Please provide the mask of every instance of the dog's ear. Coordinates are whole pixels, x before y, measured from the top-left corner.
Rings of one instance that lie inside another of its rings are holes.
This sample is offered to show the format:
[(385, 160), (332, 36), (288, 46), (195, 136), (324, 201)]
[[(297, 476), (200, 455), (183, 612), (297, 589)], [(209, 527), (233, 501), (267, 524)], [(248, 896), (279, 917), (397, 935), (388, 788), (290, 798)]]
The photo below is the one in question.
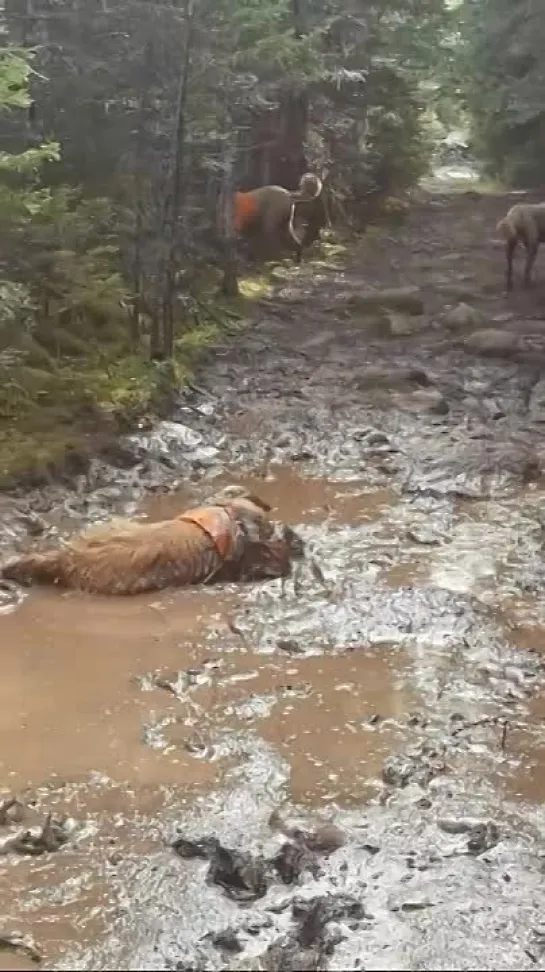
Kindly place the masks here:
[(234, 501), (241, 500), (252, 504), (259, 509), (266, 513), (270, 512), (272, 507), (258, 497), (249, 493), (241, 486), (237, 484), (233, 484), (226, 487), (208, 501), (218, 505), (228, 505)]
[(265, 512), (270, 512), (272, 508), (270, 505), (253, 494), (244, 494), (243, 498), (251, 503)]

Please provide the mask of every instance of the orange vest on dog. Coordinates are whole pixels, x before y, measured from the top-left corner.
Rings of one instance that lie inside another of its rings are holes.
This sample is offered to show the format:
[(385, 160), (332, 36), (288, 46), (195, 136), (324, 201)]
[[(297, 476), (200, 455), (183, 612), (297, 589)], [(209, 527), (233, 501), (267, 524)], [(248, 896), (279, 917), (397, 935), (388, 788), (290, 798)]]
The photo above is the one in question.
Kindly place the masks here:
[(237, 526), (227, 510), (221, 506), (205, 506), (192, 509), (181, 515), (178, 519), (198, 525), (211, 539), (220, 557), (225, 560), (229, 559), (235, 550), (237, 530)]
[(237, 192), (234, 196), (233, 225), (236, 232), (241, 233), (250, 228), (255, 220), (258, 210), (256, 199), (249, 193)]

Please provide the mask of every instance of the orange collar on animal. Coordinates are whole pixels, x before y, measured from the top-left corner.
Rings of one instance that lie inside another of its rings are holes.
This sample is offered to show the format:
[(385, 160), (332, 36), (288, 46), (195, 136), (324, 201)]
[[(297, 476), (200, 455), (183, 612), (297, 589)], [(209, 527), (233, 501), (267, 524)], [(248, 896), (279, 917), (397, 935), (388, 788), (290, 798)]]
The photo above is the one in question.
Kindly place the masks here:
[(180, 519), (194, 524), (201, 528), (211, 539), (220, 557), (225, 560), (230, 559), (235, 549), (237, 530), (236, 522), (224, 506), (206, 506), (192, 509), (183, 514)]

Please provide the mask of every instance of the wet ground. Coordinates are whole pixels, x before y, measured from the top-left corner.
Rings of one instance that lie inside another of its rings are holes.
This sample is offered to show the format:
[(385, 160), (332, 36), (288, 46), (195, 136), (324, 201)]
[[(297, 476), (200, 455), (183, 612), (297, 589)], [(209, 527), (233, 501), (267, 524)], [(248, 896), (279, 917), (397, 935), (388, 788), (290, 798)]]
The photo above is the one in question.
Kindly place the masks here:
[[(2, 551), (20, 549), (120, 512), (161, 518), (210, 495), (226, 482), (244, 482), (303, 534), (310, 554), (289, 579), (240, 588), (175, 591), (124, 600), (36, 589), (14, 606), (7, 595), (1, 607), (0, 751), (3, 798), (21, 801), (1, 808), (0, 967), (70, 969), (545, 969), (545, 678), (544, 537), (545, 285), (503, 296), (503, 253), (494, 241), (494, 225), (512, 199), (470, 194), (422, 196), (403, 228), (376, 232), (331, 262), (293, 272), (258, 310), (251, 329), (210, 357), (170, 421), (130, 439), (122, 469), (98, 463), (73, 489), (1, 499)], [(415, 288), (377, 299), (371, 289)]]

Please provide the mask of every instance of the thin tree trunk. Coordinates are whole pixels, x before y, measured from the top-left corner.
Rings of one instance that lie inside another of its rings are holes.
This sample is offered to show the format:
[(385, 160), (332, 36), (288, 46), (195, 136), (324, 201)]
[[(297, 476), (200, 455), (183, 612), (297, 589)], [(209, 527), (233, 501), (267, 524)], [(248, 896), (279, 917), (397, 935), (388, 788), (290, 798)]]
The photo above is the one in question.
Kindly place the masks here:
[(222, 181), (218, 205), (218, 216), (223, 264), (223, 277), (221, 287), (222, 294), (229, 297), (238, 297), (239, 293), (236, 257), (236, 249), (233, 217), (234, 181), (233, 177), (236, 152), (232, 144), (227, 149), (223, 163)]
[[(135, 186), (136, 190), (135, 211), (135, 224), (133, 238), (132, 283), (134, 294), (130, 321), (131, 339), (134, 350), (138, 349), (140, 342), (140, 323), (142, 311), (142, 271), (142, 237), (144, 222), (144, 190), (142, 174), (144, 162), (146, 139), (146, 130), (150, 112), (150, 87), (145, 85), (140, 100), (135, 163)], [(153, 60), (153, 42), (149, 40), (145, 44), (144, 77), (149, 79)]]
[(186, 8), (185, 31), (185, 38), (182, 57), (182, 67), (178, 95), (174, 140), (174, 153), (170, 200), (167, 201), (165, 217), (166, 243), (166, 257), (164, 271), (162, 308), (163, 328), (163, 357), (172, 358), (174, 348), (174, 304), (175, 270), (177, 247), (177, 230), (181, 207), (184, 198), (183, 181), (185, 162), (186, 111), (191, 63), (191, 53), (194, 23), (198, 0), (188, 0)]

